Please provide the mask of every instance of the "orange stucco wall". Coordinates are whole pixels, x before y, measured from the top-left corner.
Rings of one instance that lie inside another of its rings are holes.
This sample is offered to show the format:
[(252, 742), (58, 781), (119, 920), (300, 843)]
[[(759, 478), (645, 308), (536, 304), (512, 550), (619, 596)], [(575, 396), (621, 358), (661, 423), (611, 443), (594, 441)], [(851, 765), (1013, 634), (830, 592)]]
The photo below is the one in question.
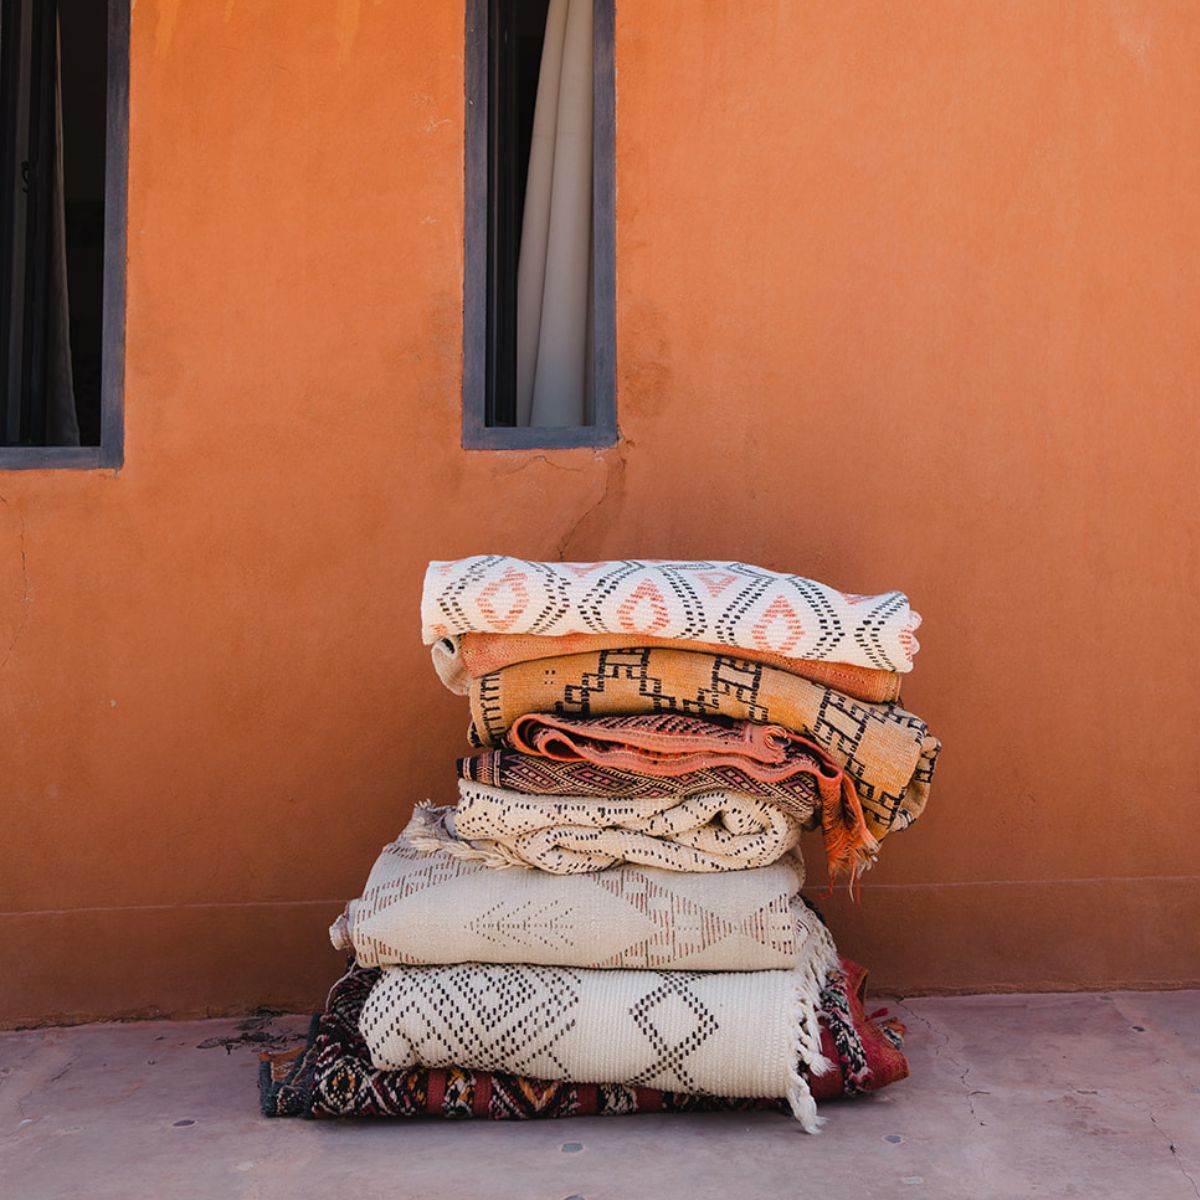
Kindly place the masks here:
[(608, 452), (483, 453), (460, 450), (464, 5), (394, 0), (138, 0), (133, 14), (126, 465), (120, 472), (0, 474), (0, 778), (4, 807), (0, 1020), (11, 1021), (310, 1005), (340, 969), (323, 930), (417, 799), (452, 796), (451, 758), (463, 748), (464, 704), (441, 690), (418, 640), (417, 598), (425, 560), (497, 548), (530, 557), (725, 555), (813, 574), (854, 592), (902, 587), (926, 616), (920, 662), (905, 695), (946, 743), (928, 816), (888, 845), (855, 910), (840, 896), (828, 908), (844, 947), (894, 989), (1094, 987), (1200, 982), (1196, 478), (1200, 287), (1200, 11), (1168, 0), (903, 4), (618, 0), (618, 447)]

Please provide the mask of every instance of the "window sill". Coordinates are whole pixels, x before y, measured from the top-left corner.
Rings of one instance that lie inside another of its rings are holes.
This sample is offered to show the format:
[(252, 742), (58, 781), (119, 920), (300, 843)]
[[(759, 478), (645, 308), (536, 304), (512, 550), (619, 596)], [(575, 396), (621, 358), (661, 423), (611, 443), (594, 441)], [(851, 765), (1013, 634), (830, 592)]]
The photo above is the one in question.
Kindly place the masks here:
[(123, 455), (120, 447), (97, 446), (40, 446), (29, 447), (20, 446), (16, 447), (0, 447), (0, 471), (14, 470), (97, 469), (117, 469), (123, 465)]
[(617, 444), (619, 436), (614, 423), (579, 427), (531, 427), (463, 426), (462, 448), (470, 450), (516, 450), (611, 447)]

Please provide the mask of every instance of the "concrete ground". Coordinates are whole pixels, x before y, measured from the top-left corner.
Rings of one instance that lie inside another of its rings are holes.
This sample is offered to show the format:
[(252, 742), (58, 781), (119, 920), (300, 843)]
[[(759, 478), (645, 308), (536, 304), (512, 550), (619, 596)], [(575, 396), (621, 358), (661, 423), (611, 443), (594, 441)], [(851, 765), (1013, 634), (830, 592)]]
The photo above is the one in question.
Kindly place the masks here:
[(908, 1023), (912, 1078), (875, 1097), (824, 1106), (827, 1128), (814, 1138), (778, 1114), (595, 1118), (524, 1123), (333, 1122), (269, 1119), (258, 1116), (256, 1039), (297, 1037), (307, 1022), (292, 1016), (240, 1031), (235, 1020), (102, 1025), (0, 1034), (0, 1196), (5, 1200), (359, 1200), (439, 1197), (585, 1200), (819, 1197), (823, 1200), (1064, 1197), (1194, 1200), (1200, 1196), (1200, 992), (928, 998), (893, 1004)]

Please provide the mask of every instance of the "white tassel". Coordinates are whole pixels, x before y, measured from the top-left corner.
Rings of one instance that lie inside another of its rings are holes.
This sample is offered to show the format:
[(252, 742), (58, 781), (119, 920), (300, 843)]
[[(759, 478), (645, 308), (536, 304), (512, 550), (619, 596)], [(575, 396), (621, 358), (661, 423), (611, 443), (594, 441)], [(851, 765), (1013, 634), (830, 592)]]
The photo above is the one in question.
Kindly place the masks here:
[(817, 1112), (815, 1100), (800, 1068), (802, 1062), (814, 1076), (833, 1070), (835, 1065), (822, 1053), (819, 1018), (820, 992), (829, 974), (839, 966), (837, 950), (827, 929), (798, 898), (792, 906), (796, 921), (800, 955), (793, 969), (792, 1043), (789, 1053), (789, 1080), (787, 1099), (792, 1112), (806, 1132), (817, 1133), (823, 1123)]
[(334, 949), (342, 951), (349, 951), (354, 949), (349, 922), (349, 910), (347, 909), (334, 921), (329, 930), (330, 941)]
[(415, 807), (410, 823), (401, 835), (421, 854), (445, 853), (460, 860), (480, 862), (494, 869), (531, 869), (529, 864), (495, 842), (472, 842), (458, 838), (451, 827), (452, 807), (437, 808), (428, 800)]
[(792, 1069), (787, 1098), (792, 1114), (807, 1134), (818, 1134), (826, 1119), (818, 1115), (816, 1104), (806, 1081), (798, 1070)]

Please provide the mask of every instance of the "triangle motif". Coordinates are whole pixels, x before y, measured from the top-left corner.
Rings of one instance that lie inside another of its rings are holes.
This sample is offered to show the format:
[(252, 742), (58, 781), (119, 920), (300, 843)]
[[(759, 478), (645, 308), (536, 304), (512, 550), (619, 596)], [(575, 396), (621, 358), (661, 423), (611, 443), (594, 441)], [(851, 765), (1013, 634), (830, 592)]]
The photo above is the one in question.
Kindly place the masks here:
[(715, 572), (698, 572), (697, 577), (706, 587), (711, 597), (718, 597), (737, 577), (729, 573)]

